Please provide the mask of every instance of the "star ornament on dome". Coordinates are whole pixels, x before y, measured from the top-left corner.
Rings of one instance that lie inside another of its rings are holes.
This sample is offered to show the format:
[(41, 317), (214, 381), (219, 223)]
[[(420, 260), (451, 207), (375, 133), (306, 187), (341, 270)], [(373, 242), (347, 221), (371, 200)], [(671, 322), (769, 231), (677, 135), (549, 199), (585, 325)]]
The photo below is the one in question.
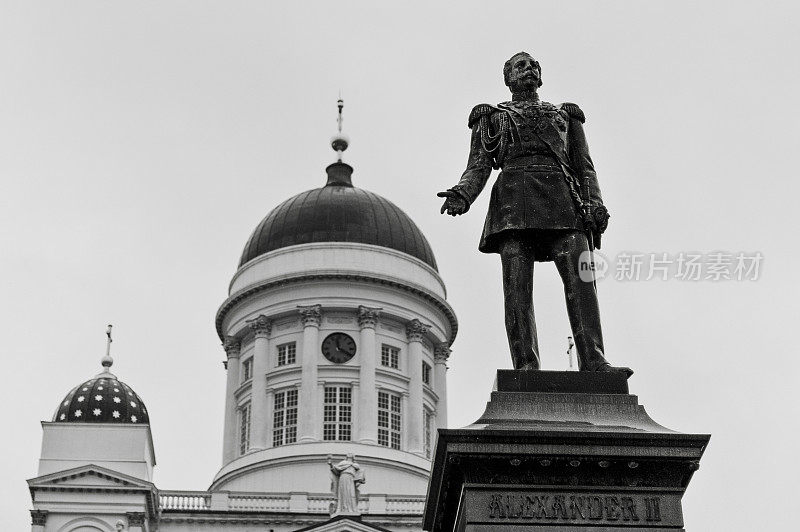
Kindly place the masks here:
[(94, 399), (96, 400), (94, 401), (101, 401), (103, 397), (101, 396), (103, 395), (95, 395)]
[(101, 414), (101, 409), (97, 408), (93, 410), (94, 417), (95, 416), (100, 416)]
[(121, 403), (121, 399), (119, 397), (115, 396), (114, 398), (113, 396), (113, 401), (116, 403)]
[(131, 421), (134, 423), (138, 422), (137, 421), (137, 417), (134, 415), (131, 416)]
[(75, 417), (79, 417), (78, 418), (82, 416), (82, 411), (79, 409), (74, 412)]
[(116, 411), (116, 410), (112, 412), (112, 418), (113, 416), (116, 420), (117, 419), (121, 416), (120, 415), (119, 411)]

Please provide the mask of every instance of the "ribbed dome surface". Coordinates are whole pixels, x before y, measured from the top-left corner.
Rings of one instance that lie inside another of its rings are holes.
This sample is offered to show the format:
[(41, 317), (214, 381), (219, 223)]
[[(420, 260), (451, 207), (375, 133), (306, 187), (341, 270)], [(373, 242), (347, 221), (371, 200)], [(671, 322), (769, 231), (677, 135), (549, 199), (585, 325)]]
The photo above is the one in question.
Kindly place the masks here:
[(371, 192), (353, 187), (348, 180), (352, 168), (342, 163), (336, 163), (328, 168), (329, 180), (327, 186), (301, 193), (285, 201), (269, 213), (256, 228), (244, 248), (239, 266), (257, 257), (274, 250), (294, 245), (318, 242), (352, 242), (377, 245), (397, 250), (417, 258), (436, 269), (436, 262), (429, 243), (417, 226), (402, 210), (386, 199)]
[(126, 423), (133, 424), (149, 423), (149, 417), (145, 406), (138, 395), (127, 385), (120, 381), (112, 373), (104, 372), (81, 384), (70, 391), (60, 404), (53, 418), (54, 422)]

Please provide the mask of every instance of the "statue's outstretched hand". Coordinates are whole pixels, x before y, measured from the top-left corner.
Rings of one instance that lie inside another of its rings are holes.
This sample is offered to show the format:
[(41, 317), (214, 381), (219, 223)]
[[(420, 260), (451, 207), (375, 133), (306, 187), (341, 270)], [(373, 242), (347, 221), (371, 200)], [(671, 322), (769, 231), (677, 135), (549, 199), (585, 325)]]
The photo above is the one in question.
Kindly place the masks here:
[(444, 203), (441, 208), (440, 213), (442, 214), (446, 213), (452, 216), (460, 215), (466, 212), (469, 208), (468, 202), (456, 192), (452, 190), (448, 190), (437, 193), (437, 196), (446, 198)]

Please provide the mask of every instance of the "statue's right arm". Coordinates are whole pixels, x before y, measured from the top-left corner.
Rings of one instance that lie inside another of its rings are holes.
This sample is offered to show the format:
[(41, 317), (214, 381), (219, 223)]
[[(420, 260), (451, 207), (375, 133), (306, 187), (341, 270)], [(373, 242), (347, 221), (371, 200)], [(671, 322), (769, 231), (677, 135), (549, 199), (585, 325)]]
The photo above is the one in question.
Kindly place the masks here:
[(476, 121), (472, 126), (470, 149), (467, 166), (461, 177), (458, 184), (444, 192), (438, 193), (439, 197), (448, 197), (442, 209), (442, 213), (446, 210), (452, 214), (449, 204), (459, 203), (456, 214), (461, 214), (467, 212), (484, 187), (491, 173), (492, 167), (492, 158), (485, 148), (481, 139), (481, 126), (480, 121)]
[(485, 148), (481, 139), (481, 124), (478, 120), (472, 127), (470, 149), (467, 166), (458, 184), (453, 189), (458, 191), (467, 200), (470, 205), (475, 201), (485, 186), (492, 171), (492, 158)]

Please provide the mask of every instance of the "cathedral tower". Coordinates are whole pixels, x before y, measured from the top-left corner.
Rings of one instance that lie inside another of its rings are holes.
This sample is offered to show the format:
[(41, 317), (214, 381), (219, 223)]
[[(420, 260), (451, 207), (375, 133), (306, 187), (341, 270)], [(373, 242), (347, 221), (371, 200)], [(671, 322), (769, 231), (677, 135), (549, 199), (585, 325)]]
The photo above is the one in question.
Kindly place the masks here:
[(370, 476), (362, 491), (387, 495), (425, 494), (436, 428), (446, 426), (446, 359), (458, 326), (429, 244), (415, 223), (391, 201), (352, 185), (353, 168), (340, 160), (348, 140), (340, 133), (331, 142), (340, 159), (326, 168), (326, 185), (298, 194), (277, 205), (258, 225), (246, 243), (227, 298), (217, 313), (216, 325), (227, 355), (223, 464), (212, 484), (211, 490), (283, 491), (326, 492), (329, 488), (325, 462), (328, 456), (354, 453)]

